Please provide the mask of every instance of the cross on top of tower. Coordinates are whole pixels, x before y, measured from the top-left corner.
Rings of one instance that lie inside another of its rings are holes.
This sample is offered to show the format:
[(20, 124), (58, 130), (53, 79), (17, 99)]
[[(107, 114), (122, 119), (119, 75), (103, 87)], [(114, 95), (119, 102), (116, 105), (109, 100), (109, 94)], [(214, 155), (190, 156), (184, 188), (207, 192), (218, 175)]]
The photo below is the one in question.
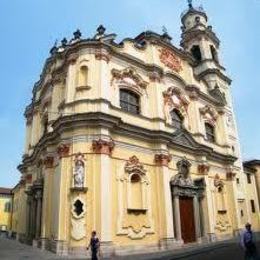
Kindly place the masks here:
[(188, 4), (189, 8), (190, 8), (194, 7), (192, 5), (192, 0), (188, 0)]

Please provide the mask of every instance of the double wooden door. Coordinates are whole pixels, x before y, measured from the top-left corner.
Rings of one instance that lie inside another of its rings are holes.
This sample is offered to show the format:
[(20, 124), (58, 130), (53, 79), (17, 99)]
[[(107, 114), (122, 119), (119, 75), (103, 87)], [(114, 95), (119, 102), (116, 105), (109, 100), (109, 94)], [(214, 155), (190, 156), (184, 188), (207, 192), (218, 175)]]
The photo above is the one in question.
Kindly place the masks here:
[(184, 243), (188, 243), (196, 241), (195, 228), (194, 210), (193, 205), (193, 198), (189, 197), (184, 197), (180, 196), (179, 199), (180, 212), (181, 226), (182, 240), (183, 238)]

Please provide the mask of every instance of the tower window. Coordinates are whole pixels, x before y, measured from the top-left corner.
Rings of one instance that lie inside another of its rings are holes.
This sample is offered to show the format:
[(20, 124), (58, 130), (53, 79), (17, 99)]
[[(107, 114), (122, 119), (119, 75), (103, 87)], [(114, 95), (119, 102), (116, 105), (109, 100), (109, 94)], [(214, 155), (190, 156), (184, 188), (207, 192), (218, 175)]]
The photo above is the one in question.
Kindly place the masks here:
[(212, 124), (206, 123), (205, 124), (206, 136), (207, 140), (214, 143), (215, 141), (215, 131), (214, 126), (210, 125)]
[(123, 89), (121, 89), (120, 92), (120, 106), (122, 109), (122, 110), (135, 114), (139, 114), (140, 112), (140, 105), (139, 96), (131, 91)]
[(191, 49), (191, 53), (195, 60), (199, 62), (203, 59), (202, 58), (200, 48), (198, 45), (194, 45)]
[(212, 44), (210, 47), (212, 58), (214, 61), (218, 63), (219, 62), (218, 57), (217, 51), (216, 50), (214, 46)]
[(255, 213), (256, 212), (255, 207), (254, 200), (250, 200), (251, 205), (251, 209), (252, 213)]
[(241, 217), (245, 216), (244, 215), (244, 213), (242, 209), (241, 208), (240, 213)]
[(236, 179), (237, 184), (241, 183), (240, 182), (239, 178), (236, 178)]
[(249, 174), (247, 174), (247, 180), (248, 184), (251, 184), (251, 175)]
[(180, 112), (178, 111), (180, 110), (174, 109), (173, 109), (170, 114), (171, 114), (172, 124), (175, 128), (180, 129), (182, 128), (183, 120), (183, 118)]

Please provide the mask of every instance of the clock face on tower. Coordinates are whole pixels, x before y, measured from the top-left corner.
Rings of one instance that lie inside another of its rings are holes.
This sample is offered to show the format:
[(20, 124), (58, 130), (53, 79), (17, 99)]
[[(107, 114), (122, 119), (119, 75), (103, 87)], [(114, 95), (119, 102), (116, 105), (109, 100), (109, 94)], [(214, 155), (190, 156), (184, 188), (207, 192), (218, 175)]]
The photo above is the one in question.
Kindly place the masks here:
[(167, 49), (163, 48), (159, 50), (160, 54), (159, 57), (161, 62), (166, 66), (172, 70), (178, 73), (182, 70), (181, 60), (171, 51)]

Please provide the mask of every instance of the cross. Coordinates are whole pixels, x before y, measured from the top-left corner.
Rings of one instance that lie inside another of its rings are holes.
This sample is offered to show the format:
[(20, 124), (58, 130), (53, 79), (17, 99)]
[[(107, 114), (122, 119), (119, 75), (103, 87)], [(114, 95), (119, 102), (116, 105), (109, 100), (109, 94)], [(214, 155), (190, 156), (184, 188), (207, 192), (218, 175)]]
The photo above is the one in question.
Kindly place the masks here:
[(189, 8), (192, 8), (192, 0), (188, 0), (188, 4)]
[(162, 30), (164, 34), (168, 34), (167, 28), (164, 26), (162, 26)]

